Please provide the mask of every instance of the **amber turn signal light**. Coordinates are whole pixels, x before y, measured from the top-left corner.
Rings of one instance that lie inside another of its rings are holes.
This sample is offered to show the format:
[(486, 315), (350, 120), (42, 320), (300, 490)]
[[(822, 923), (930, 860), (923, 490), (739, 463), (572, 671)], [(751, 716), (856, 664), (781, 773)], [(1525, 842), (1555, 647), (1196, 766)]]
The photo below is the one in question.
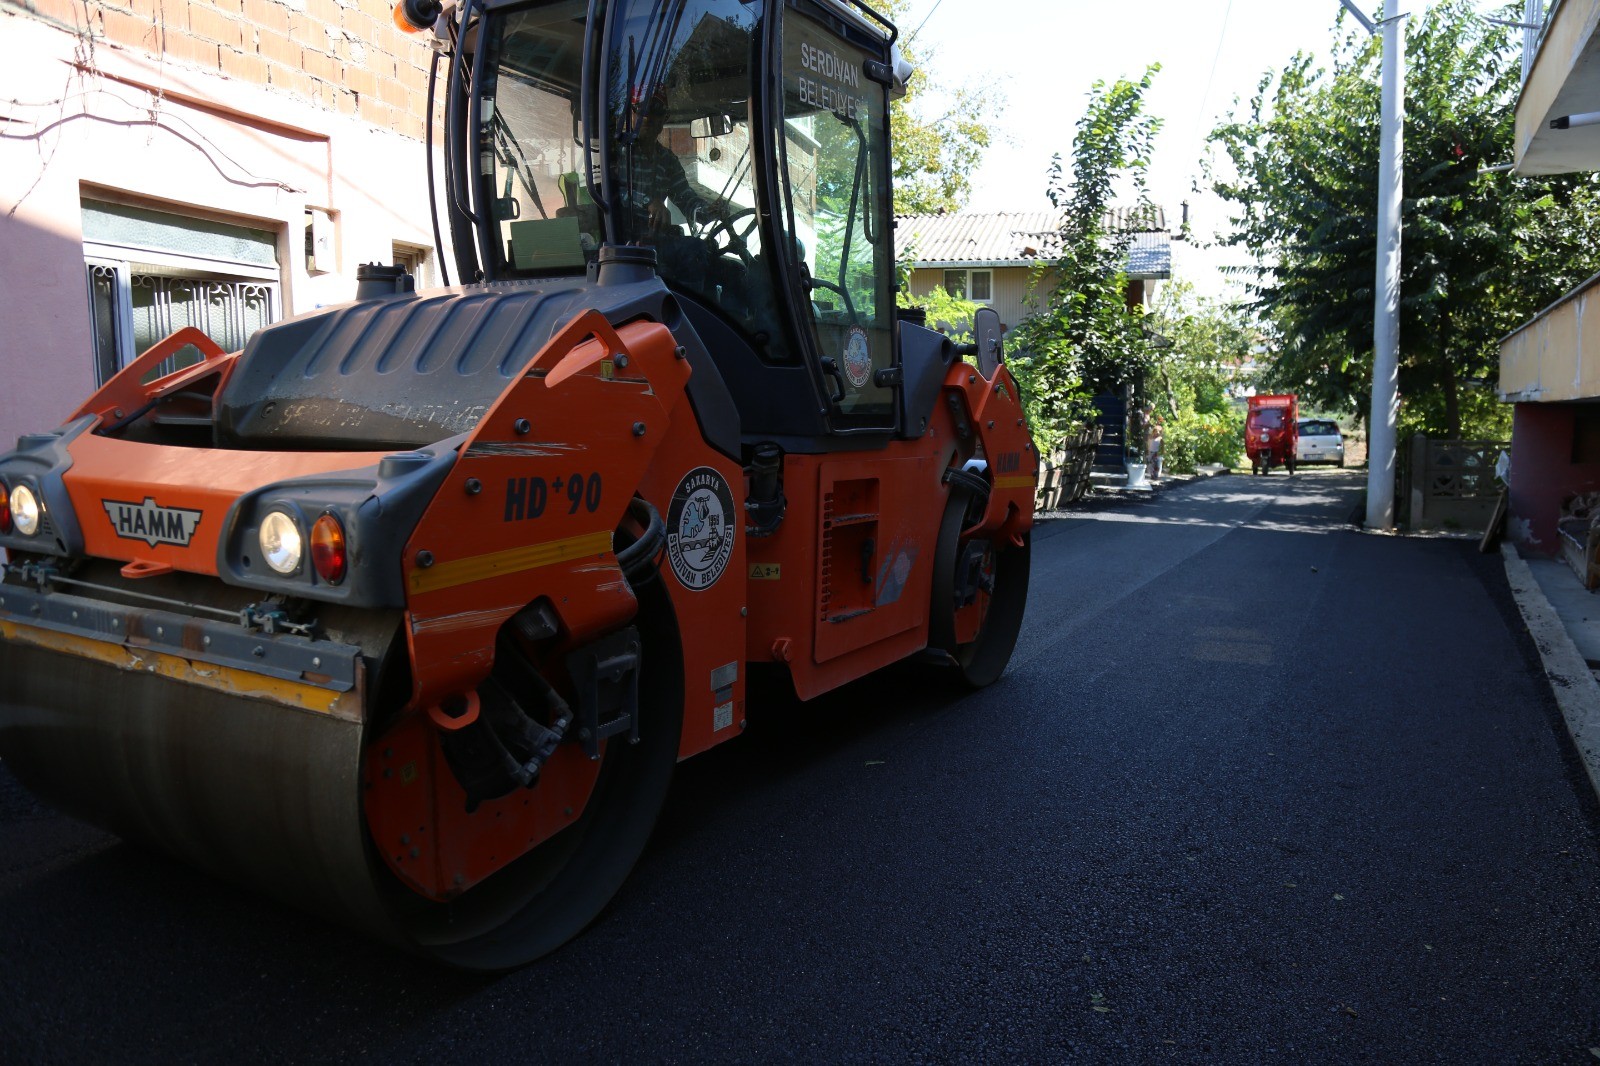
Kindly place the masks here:
[(311, 534), (311, 552), (313, 567), (320, 578), (330, 584), (338, 584), (348, 572), (348, 555), (344, 531), (338, 519), (333, 514), (324, 514), (314, 523)]
[(393, 20), (398, 29), (407, 34), (413, 34), (430, 29), (437, 20), (442, 11), (442, 3), (438, 0), (399, 0), (393, 10)]

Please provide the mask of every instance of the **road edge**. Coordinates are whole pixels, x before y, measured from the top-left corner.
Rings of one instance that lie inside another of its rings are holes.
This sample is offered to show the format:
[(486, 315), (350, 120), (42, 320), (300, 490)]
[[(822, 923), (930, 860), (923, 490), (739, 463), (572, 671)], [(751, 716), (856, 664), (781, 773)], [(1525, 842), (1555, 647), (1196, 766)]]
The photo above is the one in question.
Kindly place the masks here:
[(1600, 686), (1528, 567), (1509, 543), (1502, 542), (1501, 551), (1511, 592), (1539, 652), (1545, 672), (1575, 747), (1584, 765), (1591, 787), (1600, 799)]

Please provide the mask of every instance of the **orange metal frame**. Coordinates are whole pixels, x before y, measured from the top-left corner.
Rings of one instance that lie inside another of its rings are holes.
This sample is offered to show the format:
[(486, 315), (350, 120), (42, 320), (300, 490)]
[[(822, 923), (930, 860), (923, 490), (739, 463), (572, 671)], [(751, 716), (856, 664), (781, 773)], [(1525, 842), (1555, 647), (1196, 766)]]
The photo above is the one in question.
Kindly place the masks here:
[[(693, 477), (727, 486), (731, 543), (715, 571), (690, 588), (670, 564), (660, 570), (682, 640), (681, 759), (738, 735), (743, 724), (747, 663), (783, 662), (801, 698), (818, 695), (922, 649), (927, 645), (937, 537), (950, 496), (944, 472), (972, 457), (986, 460), (993, 485), (985, 511), (963, 535), (1017, 545), (1030, 527), (1037, 465), (1014, 380), (1003, 366), (989, 379), (966, 362), (953, 365), (924, 436), (855, 452), (787, 456), (782, 473), (789, 510), (773, 536), (747, 538), (741, 513), (747, 490), (741, 465), (706, 444), (684, 392), (691, 371), (667, 326), (642, 320), (616, 329), (593, 311), (580, 315), (528, 361), (469, 438), (404, 550), (405, 630), (414, 683), (412, 699), (366, 748), (364, 805), (377, 849), (400, 878), (429, 899), (448, 899), (475, 884), (579, 818), (599, 770), (576, 745), (563, 745), (542, 770), (539, 787), (483, 803), (472, 812), (442, 756), (435, 706), (474, 690), (492, 670), (496, 636), (511, 615), (543, 596), (560, 619), (556, 653), (582, 645), (633, 620), (639, 606), (613, 552), (612, 539), (636, 494), (655, 505), (669, 522), (672, 499)], [(260, 453), (157, 446), (86, 433), (74, 441), (66, 482), (91, 554), (149, 570), (215, 574), (222, 515), (241, 494), (286, 478), (371, 466), (384, 452)], [(235, 362), (191, 329), (153, 348), (88, 400), (78, 412), (116, 421), (161, 395), (223, 383)], [(188, 547), (118, 538), (101, 503), (107, 499), (141, 500), (147, 494), (163, 506), (199, 509), (203, 516)], [(185, 343), (205, 352), (203, 363), (146, 385), (140, 379)], [(983, 596), (956, 618), (962, 640), (975, 635), (987, 601)]]

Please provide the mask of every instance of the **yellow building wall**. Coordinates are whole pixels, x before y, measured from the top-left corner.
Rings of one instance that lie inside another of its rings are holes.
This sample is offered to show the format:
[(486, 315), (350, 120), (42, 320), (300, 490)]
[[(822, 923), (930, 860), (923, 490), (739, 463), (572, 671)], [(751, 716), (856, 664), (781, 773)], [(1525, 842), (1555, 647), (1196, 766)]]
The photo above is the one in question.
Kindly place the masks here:
[[(1025, 316), (1033, 311), (1036, 299), (1048, 291), (1047, 282), (1041, 284), (1036, 295), (1030, 298), (1033, 288), (1033, 269), (1024, 267), (993, 268), (993, 297), (988, 305), (994, 308), (1007, 328), (1016, 327)], [(913, 270), (910, 280), (910, 291), (913, 297), (925, 296), (942, 284), (944, 268), (924, 268)]]
[(1552, 402), (1600, 398), (1600, 279), (1595, 280), (1505, 339), (1501, 344), (1499, 398), (1509, 402)]

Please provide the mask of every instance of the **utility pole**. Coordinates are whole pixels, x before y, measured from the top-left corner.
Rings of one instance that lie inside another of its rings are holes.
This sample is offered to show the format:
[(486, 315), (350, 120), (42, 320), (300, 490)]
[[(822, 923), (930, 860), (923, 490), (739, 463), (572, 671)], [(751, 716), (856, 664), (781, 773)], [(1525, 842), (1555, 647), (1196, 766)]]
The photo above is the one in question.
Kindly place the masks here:
[(1375, 23), (1355, 6), (1352, 0), (1339, 1), (1372, 34), (1382, 33), (1382, 75), (1378, 223), (1374, 327), (1374, 358), (1369, 421), (1367, 529), (1393, 529), (1398, 402), (1397, 380), (1401, 250), (1401, 220), (1404, 101), (1404, 12)]

